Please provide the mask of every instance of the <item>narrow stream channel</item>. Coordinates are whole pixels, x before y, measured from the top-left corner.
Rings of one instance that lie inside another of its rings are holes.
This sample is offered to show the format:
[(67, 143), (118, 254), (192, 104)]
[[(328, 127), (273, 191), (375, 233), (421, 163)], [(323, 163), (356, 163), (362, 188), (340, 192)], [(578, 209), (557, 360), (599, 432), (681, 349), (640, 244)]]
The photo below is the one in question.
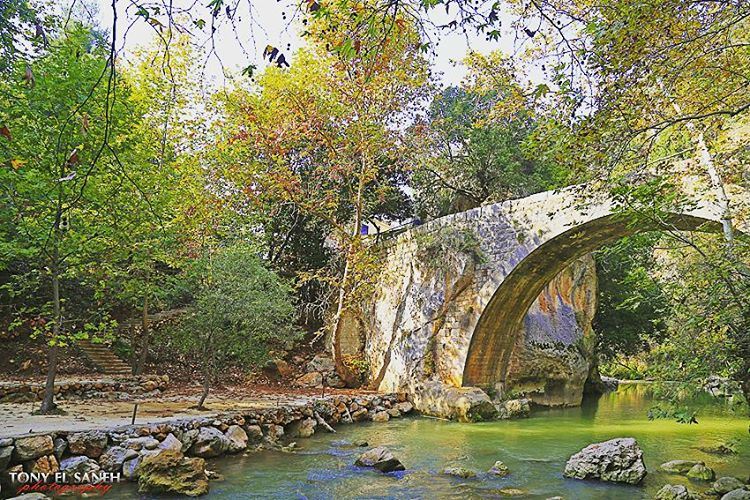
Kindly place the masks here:
[[(546, 498), (559, 495), (566, 499), (628, 499), (651, 498), (664, 483), (685, 484), (700, 492), (709, 487), (708, 483), (692, 483), (684, 477), (658, 472), (658, 464), (673, 459), (703, 460), (720, 476), (731, 475), (746, 479), (750, 473), (750, 449), (749, 420), (745, 414), (734, 415), (721, 401), (709, 397), (698, 403), (698, 425), (680, 424), (672, 420), (648, 421), (647, 412), (652, 403), (643, 385), (625, 385), (617, 391), (577, 408), (535, 411), (529, 419), (471, 424), (453, 423), (427, 418), (393, 420), (384, 424), (365, 424), (339, 427), (337, 434), (317, 433), (313, 438), (297, 440), (301, 448), (295, 454), (272, 451), (220, 459), (210, 463), (210, 467), (224, 475), (224, 480), (211, 483), (210, 498), (232, 499), (257, 498), (461, 498)], [(562, 478), (562, 471), (568, 457), (590, 443), (626, 436), (635, 437), (642, 448), (649, 474), (641, 486), (626, 486)], [(408, 469), (404, 472), (386, 475), (352, 466), (361, 449), (346, 444), (357, 440), (389, 447)], [(738, 454), (726, 456), (712, 455), (699, 450), (732, 439), (739, 440)], [(474, 479), (461, 479), (441, 475), (439, 471), (450, 464), (478, 471)], [(504, 478), (496, 478), (484, 473), (497, 459), (506, 462), (512, 473)], [(108, 498), (137, 498), (135, 485), (123, 485), (109, 494)]]

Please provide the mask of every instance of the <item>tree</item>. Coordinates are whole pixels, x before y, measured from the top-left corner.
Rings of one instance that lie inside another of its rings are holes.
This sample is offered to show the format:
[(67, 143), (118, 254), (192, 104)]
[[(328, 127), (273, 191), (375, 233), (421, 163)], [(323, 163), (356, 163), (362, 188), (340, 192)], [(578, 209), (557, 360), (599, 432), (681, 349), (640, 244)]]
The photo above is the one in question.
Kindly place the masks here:
[[(335, 290), (335, 312), (329, 322), (337, 369), (346, 378), (347, 371), (338, 343), (340, 319), (350, 304), (355, 304), (359, 293), (366, 294), (374, 272), (361, 235), (363, 223), (380, 215), (397, 218), (408, 213), (407, 197), (400, 186), (406, 168), (398, 126), (420, 102), (427, 77), (426, 61), (422, 58), (416, 33), (403, 20), (357, 33), (346, 11), (336, 11), (307, 25), (312, 47), (297, 54), (288, 70), (272, 66), (258, 78), (258, 93), (239, 91), (230, 99), (231, 130), (228, 140), (233, 161), (224, 175), (236, 190), (258, 206), (282, 206), (310, 221), (319, 221), (329, 230), (327, 236), (338, 257), (333, 265), (311, 277)], [(349, 45), (345, 52), (331, 54), (325, 47)], [(387, 37), (386, 43), (380, 44), (380, 37)]]
[(40, 302), (35, 313), (41, 319), (35, 322), (37, 334), (44, 337), (49, 347), (48, 373), (41, 413), (54, 411), (54, 383), (57, 367), (57, 351), (75, 338), (86, 337), (100, 326), (110, 325), (105, 311), (78, 311), (82, 316), (67, 316), (75, 311), (76, 304), (67, 302), (65, 294), (76, 293), (65, 284), (80, 282), (87, 266), (101, 258), (102, 243), (112, 231), (111, 211), (118, 201), (118, 187), (123, 180), (114, 147), (119, 133), (128, 128), (130, 116), (124, 112), (114, 88), (117, 77), (111, 52), (90, 28), (71, 22), (68, 28), (52, 41), (48, 54), (30, 64), (17, 63), (13, 78), (2, 82), (0, 121), (8, 132), (0, 141), (1, 162), (0, 183), (3, 188), (2, 219), (7, 222), (5, 251), (7, 261), (33, 256), (33, 270), (46, 281), (41, 289), (49, 298)]
[(422, 218), (439, 216), (476, 207), (482, 204), (524, 196), (560, 185), (563, 176), (548, 163), (531, 152), (535, 130), (538, 126), (535, 98), (532, 91), (526, 91), (516, 78), (514, 68), (500, 53), (495, 52), (487, 56), (472, 54), (465, 61), (469, 69), (469, 76), (460, 88), (447, 88), (432, 101), (426, 123), (419, 123), (411, 128), (416, 139), (413, 148), (416, 165), (413, 178), (419, 212)]
[(220, 250), (197, 262), (195, 271), (196, 287), (193, 304), (171, 336), (176, 345), (185, 352), (195, 355), (201, 362), (203, 374), (203, 390), (197, 407), (203, 409), (212, 382), (219, 372), (233, 365), (245, 368), (257, 366), (267, 361), (270, 347), (295, 339), (296, 329), (293, 323), (295, 310), (290, 297), (291, 289), (266, 267), (250, 247), (235, 245)]

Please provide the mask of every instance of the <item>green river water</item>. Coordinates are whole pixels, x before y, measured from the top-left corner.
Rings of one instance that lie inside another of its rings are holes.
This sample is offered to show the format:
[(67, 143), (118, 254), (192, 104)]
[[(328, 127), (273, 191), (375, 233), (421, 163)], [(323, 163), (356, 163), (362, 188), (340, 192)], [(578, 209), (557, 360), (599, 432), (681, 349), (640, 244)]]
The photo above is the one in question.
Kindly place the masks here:
[[(673, 459), (703, 460), (716, 471), (718, 476), (731, 475), (746, 479), (750, 473), (750, 439), (747, 415), (734, 415), (718, 400), (707, 397), (699, 406), (697, 425), (680, 424), (672, 420), (647, 420), (647, 410), (652, 404), (643, 385), (624, 385), (617, 391), (575, 408), (535, 411), (529, 419), (469, 424), (456, 423), (427, 418), (394, 419), (387, 423), (340, 426), (336, 434), (318, 433), (311, 438), (298, 440), (301, 449), (295, 453), (268, 451), (212, 461), (209, 466), (226, 477), (223, 481), (212, 482), (209, 498), (222, 499), (267, 498), (507, 498), (511, 492), (518, 498), (546, 498), (557, 495), (567, 499), (631, 499), (650, 498), (664, 483), (685, 484), (697, 491), (706, 490), (707, 483), (690, 483), (685, 477), (657, 472), (658, 464)], [(649, 475), (639, 487), (562, 478), (562, 471), (569, 456), (589, 444), (616, 437), (635, 437), (642, 448)], [(360, 450), (345, 444), (357, 440), (366, 440), (372, 445), (388, 446), (406, 466), (407, 472), (386, 474), (352, 466)], [(724, 456), (708, 454), (696, 448), (715, 445), (730, 439), (739, 439), (738, 455)], [(460, 479), (439, 474), (445, 466), (460, 466), (478, 471), (478, 477), (471, 479)], [(512, 473), (503, 479), (483, 473), (497, 460), (503, 460)], [(137, 498), (134, 486), (122, 486), (109, 494), (108, 498)]]

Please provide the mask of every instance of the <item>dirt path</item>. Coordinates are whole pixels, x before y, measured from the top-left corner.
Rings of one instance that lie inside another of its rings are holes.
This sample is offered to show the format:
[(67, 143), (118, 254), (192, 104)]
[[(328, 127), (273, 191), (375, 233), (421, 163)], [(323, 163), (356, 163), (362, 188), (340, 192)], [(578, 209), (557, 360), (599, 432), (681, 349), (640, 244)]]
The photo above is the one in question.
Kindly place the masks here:
[[(10, 437), (33, 433), (40, 433), (63, 430), (76, 431), (110, 428), (131, 423), (134, 404), (139, 403), (135, 424), (151, 424), (183, 417), (210, 416), (236, 410), (265, 408), (284, 405), (301, 405), (322, 395), (320, 391), (294, 391), (276, 387), (224, 388), (210, 396), (206, 404), (208, 411), (199, 411), (192, 408), (196, 403), (199, 389), (181, 388), (161, 397), (152, 399), (136, 401), (109, 401), (96, 399), (83, 401), (59, 401), (58, 404), (68, 415), (31, 415), (38, 408), (39, 402), (27, 403), (8, 403), (0, 404), (0, 437)], [(352, 393), (352, 391), (334, 391), (338, 393)], [(329, 390), (326, 394), (334, 392)]]

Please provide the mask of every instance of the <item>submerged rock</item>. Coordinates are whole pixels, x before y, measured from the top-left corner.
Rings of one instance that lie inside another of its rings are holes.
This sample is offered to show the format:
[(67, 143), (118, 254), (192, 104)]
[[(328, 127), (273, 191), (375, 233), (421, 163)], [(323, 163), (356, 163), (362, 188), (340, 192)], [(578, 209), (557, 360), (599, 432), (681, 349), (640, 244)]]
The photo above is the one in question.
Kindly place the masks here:
[(592, 444), (570, 457), (565, 467), (564, 476), (577, 479), (598, 479), (603, 481), (620, 482), (631, 484), (639, 484), (647, 474), (643, 458), (643, 453), (634, 438), (617, 438), (605, 442)]
[(531, 408), (531, 400), (524, 398), (519, 399), (514, 399), (503, 402), (498, 405), (498, 413), (497, 417), (501, 419), (505, 419), (524, 418), (529, 416)]
[(476, 477), (477, 474), (473, 471), (462, 467), (448, 467), (442, 470), (442, 474), (458, 477), (465, 479), (472, 478)]
[(503, 462), (498, 460), (489, 470), (488, 472), (497, 476), (503, 477), (508, 475), (510, 472), (508, 467)]
[(711, 468), (701, 463), (693, 466), (687, 473), (687, 477), (691, 479), (703, 481), (713, 481), (715, 477), (715, 473)]
[(718, 495), (722, 495), (734, 490), (739, 489), (744, 489), (744, 484), (740, 480), (734, 477), (719, 477), (713, 484), (710, 491)]
[(166, 450), (159, 454), (146, 456), (138, 467), (139, 493), (176, 494), (191, 496), (198, 496), (208, 493), (209, 485), (205, 470), (205, 461), (201, 458), (185, 458), (180, 451)]
[(366, 451), (359, 456), (355, 463), (356, 466), (365, 467), (372, 467), (384, 473), (395, 471), (401, 471), (405, 470), (404, 465), (393, 455), (391, 451), (384, 447), (377, 447)]
[(690, 491), (683, 485), (673, 485), (667, 484), (658, 491), (655, 496), (655, 500), (696, 500), (700, 498)]
[(750, 500), (750, 491), (743, 489), (737, 489), (729, 492), (722, 496), (720, 500)]
[(701, 461), (679, 460), (673, 460), (668, 462), (664, 463), (659, 466), (659, 470), (670, 473), (683, 474), (687, 473), (690, 469), (696, 465), (705, 463)]

